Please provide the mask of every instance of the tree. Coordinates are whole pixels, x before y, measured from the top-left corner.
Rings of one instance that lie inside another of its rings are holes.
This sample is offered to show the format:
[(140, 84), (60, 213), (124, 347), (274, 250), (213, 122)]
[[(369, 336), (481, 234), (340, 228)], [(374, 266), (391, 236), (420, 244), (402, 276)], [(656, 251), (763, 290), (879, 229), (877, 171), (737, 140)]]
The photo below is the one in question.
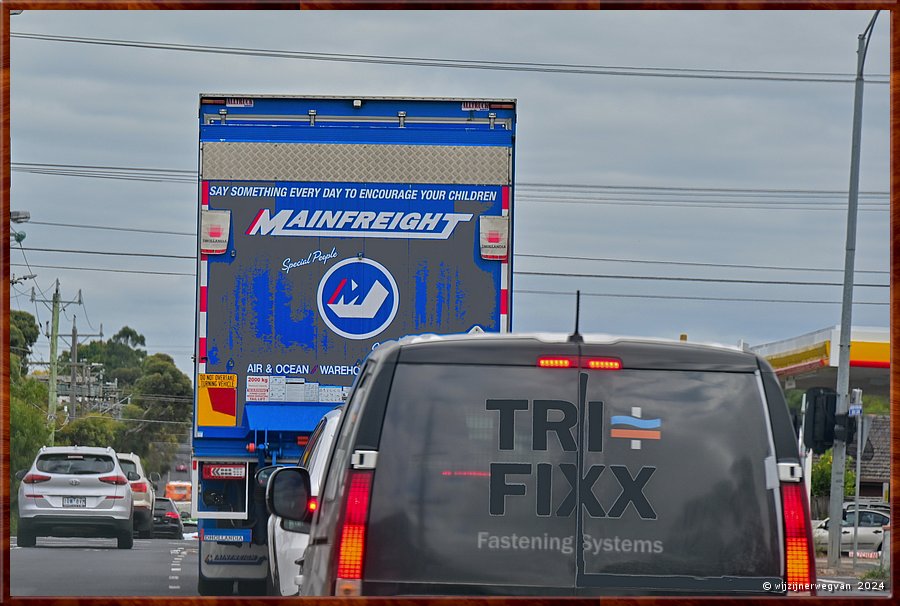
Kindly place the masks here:
[[(125, 388), (133, 386), (142, 376), (141, 366), (147, 354), (145, 350), (138, 348), (145, 345), (145, 337), (126, 325), (107, 341), (93, 341), (79, 346), (78, 353), (79, 361), (99, 363), (104, 366), (104, 380), (118, 382), (119, 387)], [(60, 357), (60, 362), (67, 363), (70, 359), (70, 352), (66, 351)]]
[[(10, 455), (8, 471), (12, 512), (17, 512), (18, 481), (14, 477), (17, 470), (29, 468), (41, 446), (47, 444), (49, 436), (46, 414), (46, 406), (48, 395), (47, 387), (34, 379), (22, 377), (18, 372), (12, 371), (10, 391)], [(18, 367), (18, 360), (16, 356), (11, 356), (11, 370)], [(17, 515), (13, 515), (10, 520), (14, 533), (17, 523)]]
[(122, 429), (123, 424), (107, 416), (92, 416), (77, 419), (66, 425), (56, 433), (56, 445), (73, 445), (97, 447), (113, 447)]
[(193, 411), (193, 389), (190, 379), (176, 367), (171, 355), (157, 353), (145, 359), (141, 368), (142, 374), (134, 386), (134, 393), (131, 403), (123, 408), (122, 415), (126, 426), (119, 439), (117, 448), (137, 453), (144, 459), (146, 470), (163, 473), (168, 469), (172, 454), (190, 424)]
[[(832, 463), (833, 451), (829, 449), (815, 461), (812, 467), (811, 480), (811, 492), (812, 496), (830, 496), (832, 469)], [(851, 468), (853, 464), (853, 459), (848, 457), (844, 475), (844, 496), (853, 496), (855, 493), (855, 473)]]
[(32, 348), (40, 334), (40, 329), (34, 318), (30, 313), (18, 310), (12, 310), (10, 314), (10, 352), (19, 356), (19, 367), (22, 375), (28, 374), (28, 359), (32, 352)]

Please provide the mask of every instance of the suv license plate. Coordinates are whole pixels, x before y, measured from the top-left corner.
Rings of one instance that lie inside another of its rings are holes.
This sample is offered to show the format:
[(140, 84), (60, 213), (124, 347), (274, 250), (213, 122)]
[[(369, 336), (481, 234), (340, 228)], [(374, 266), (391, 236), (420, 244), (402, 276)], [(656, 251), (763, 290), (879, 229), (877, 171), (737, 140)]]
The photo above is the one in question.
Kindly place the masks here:
[(82, 508), (86, 507), (86, 497), (63, 497), (63, 502), (62, 500), (63, 507), (78, 507)]

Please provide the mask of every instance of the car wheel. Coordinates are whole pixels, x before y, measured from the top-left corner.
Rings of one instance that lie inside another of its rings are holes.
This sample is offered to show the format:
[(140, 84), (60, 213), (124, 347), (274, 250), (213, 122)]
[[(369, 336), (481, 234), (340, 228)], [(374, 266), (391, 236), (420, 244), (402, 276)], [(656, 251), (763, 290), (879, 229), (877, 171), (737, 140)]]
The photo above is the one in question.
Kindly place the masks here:
[(35, 547), (36, 543), (36, 535), (20, 522), (19, 528), (17, 532), (17, 546), (22, 547)]
[(134, 541), (134, 536), (132, 532), (126, 532), (121, 533), (117, 538), (117, 549), (132, 549)]
[(233, 592), (233, 581), (211, 580), (204, 578), (202, 575), (198, 577), (198, 593), (202, 596), (230, 596)]

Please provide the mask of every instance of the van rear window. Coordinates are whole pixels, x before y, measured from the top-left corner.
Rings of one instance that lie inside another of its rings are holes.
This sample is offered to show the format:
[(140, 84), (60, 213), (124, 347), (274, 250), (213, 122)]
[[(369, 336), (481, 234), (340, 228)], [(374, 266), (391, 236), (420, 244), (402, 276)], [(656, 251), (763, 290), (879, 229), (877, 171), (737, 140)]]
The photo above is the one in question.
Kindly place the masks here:
[(395, 373), (384, 423), (371, 506), (370, 555), (400, 543), (411, 546), (408, 550), (390, 550), (392, 558), (369, 558), (367, 580), (407, 579), (423, 583), (508, 583), (555, 588), (600, 587), (619, 575), (666, 577), (779, 576), (782, 565), (779, 525), (773, 488), (774, 459), (758, 378), (750, 373), (641, 370), (606, 372), (495, 366), (399, 364)]

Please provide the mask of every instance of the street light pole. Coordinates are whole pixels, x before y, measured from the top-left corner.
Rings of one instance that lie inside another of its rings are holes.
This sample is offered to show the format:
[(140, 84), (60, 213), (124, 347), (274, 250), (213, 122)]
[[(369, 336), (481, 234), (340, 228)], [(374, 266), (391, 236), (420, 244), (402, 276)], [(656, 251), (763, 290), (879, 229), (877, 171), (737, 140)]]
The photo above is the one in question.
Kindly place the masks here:
[(863, 91), (863, 75), (866, 52), (874, 25), (880, 11), (876, 11), (864, 33), (858, 36), (857, 69), (855, 89), (848, 211), (845, 262), (837, 379), (836, 418), (835, 437), (833, 451), (829, 517), (828, 564), (830, 568), (838, 567), (840, 560), (840, 544), (842, 532), (842, 508), (846, 450), (846, 421), (848, 413), (849, 371), (854, 269), (856, 240)]

